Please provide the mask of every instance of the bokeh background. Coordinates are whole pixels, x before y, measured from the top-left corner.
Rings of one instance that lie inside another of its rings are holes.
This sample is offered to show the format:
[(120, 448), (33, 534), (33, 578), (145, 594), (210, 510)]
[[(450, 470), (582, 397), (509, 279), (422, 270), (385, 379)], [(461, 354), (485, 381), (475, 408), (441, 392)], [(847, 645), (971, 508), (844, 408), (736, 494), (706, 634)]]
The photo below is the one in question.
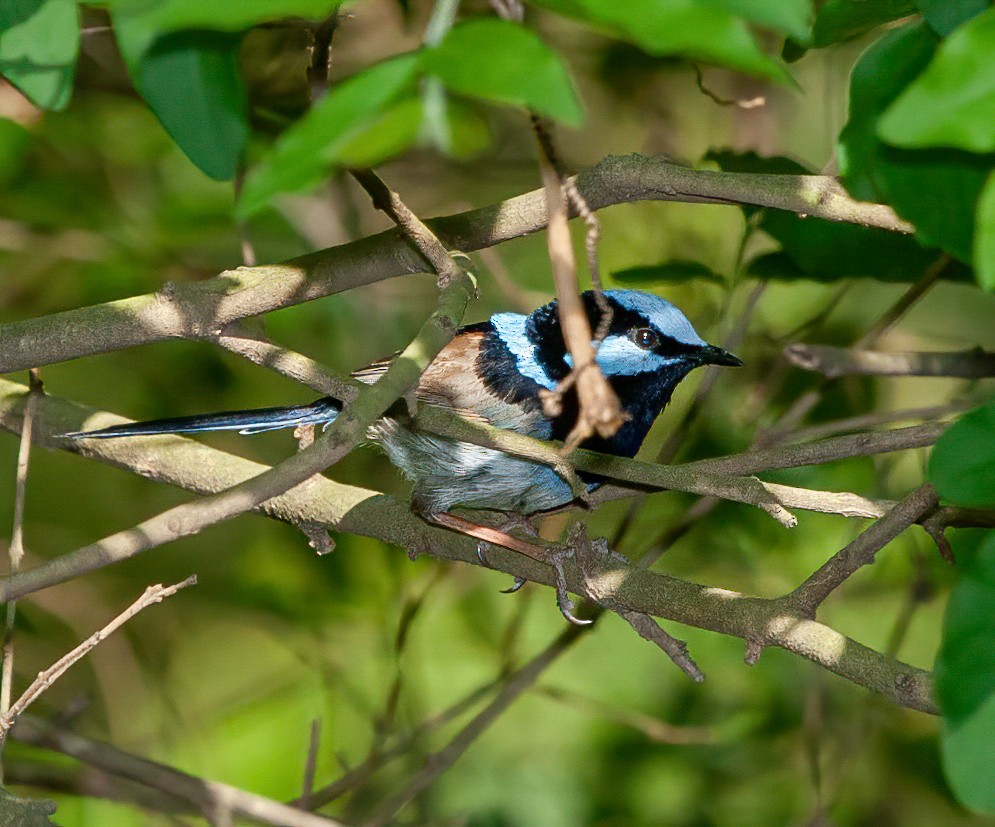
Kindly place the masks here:
[[(550, 590), (531, 585), (515, 596), (500, 595), (504, 575), (420, 558), (367, 539), (339, 535), (335, 553), (318, 558), (294, 528), (247, 516), (26, 599), (18, 606), (16, 687), (124, 609), (149, 583), (177, 581), (196, 571), (200, 584), (141, 614), (46, 692), (36, 711), (70, 717), (79, 731), (196, 774), (285, 800), (300, 792), (312, 721), (321, 720), (318, 784), (359, 762), (384, 733), (407, 731), (547, 645), (564, 627)], [(744, 666), (742, 641), (675, 626), (709, 679), (696, 686), (618, 618), (608, 617), (576, 644), (401, 817), (401, 823), (471, 825), (901, 825), (907, 827), (995, 823), (966, 813), (953, 802), (940, 771), (936, 719), (894, 706), (787, 653), (767, 650), (755, 667)], [(338, 175), (312, 195), (289, 197), (242, 228), (233, 220), (233, 186), (210, 181), (187, 160), (128, 86), (111, 41), (96, 15), (86, 39), (72, 106), (62, 113), (40, 113), (8, 85), (0, 84), (0, 322), (156, 291), (165, 283), (205, 279), (241, 263), (246, 238), (260, 262), (276, 261), (367, 235), (387, 226), (349, 179)], [(722, 343), (755, 300), (740, 353), (747, 367), (721, 373), (678, 453), (682, 460), (743, 450), (819, 378), (783, 366), (778, 353), (789, 340), (849, 344), (887, 310), (907, 285), (858, 278), (829, 284), (788, 276), (759, 288), (747, 262), (777, 246), (734, 207), (640, 202), (601, 212), (603, 272), (668, 262), (696, 262), (716, 276), (640, 283), (680, 305), (706, 338)], [(834, 171), (833, 142), (846, 117), (847, 76), (867, 40), (811, 52), (792, 66), (797, 89), (706, 68), (702, 82), (721, 99), (764, 101), (753, 109), (719, 104), (701, 92), (693, 65), (651, 57), (566, 20), (535, 12), (535, 26), (568, 60), (586, 109), (585, 128), (556, 133), (567, 166), (581, 170), (609, 154), (666, 153), (676, 161), (717, 168), (706, 156), (713, 149), (789, 157), (814, 171)], [(310, 400), (312, 392), (206, 344), (167, 342), (43, 368), (47, 391), (137, 419)], [(862, 528), (860, 521), (805, 513), (791, 532), (744, 506), (725, 503), (666, 552), (657, 569), (699, 582), (771, 597), (789, 591)], [(825, 604), (821, 619), (861, 642), (926, 669), (933, 663), (950, 572), (922, 532), (907, 532)], [(54, 557), (189, 499), (189, 495), (64, 453), (37, 450), (32, 454), (25, 533), (31, 563)], [(463, 160), (419, 149), (380, 169), (384, 179), (423, 217), (496, 202), (539, 186), (527, 115), (469, 103), (479, 128)], [(435, 303), (433, 279), (423, 275), (395, 279), (272, 314), (264, 320), (268, 335), (344, 372), (405, 345)], [(881, 342), (886, 349), (949, 350), (995, 346), (994, 299), (955, 281), (942, 281)], [(59, 824), (123, 827), (177, 823), (133, 804), (75, 792), (87, 775), (75, 762), (12, 742), (6, 753), (8, 781), (34, 777), (57, 803)], [(307, 105), (300, 31), (263, 30), (250, 35), (242, 54), (261, 136)], [(428, 5), (369, 0), (354, 7), (335, 35), (333, 79), (419, 43)], [(548, 301), (551, 282), (543, 237), (506, 243), (475, 260), (482, 290), (466, 321)], [(962, 380), (852, 378), (832, 384), (803, 424), (969, 398), (975, 389)], [(916, 451), (771, 475), (770, 479), (882, 497), (900, 497), (922, 480), (925, 455)], [(329, 812), (353, 819), (400, 786), (454, 730), (452, 725), (424, 738)], [(627, 553), (643, 553), (692, 505), (693, 498), (665, 492), (648, 498), (620, 546)], [(405, 495), (401, 478), (376, 450), (361, 448), (329, 472), (334, 479)], [(210, 444), (273, 464), (296, 450), (290, 434), (210, 435)], [(682, 386), (643, 450), (651, 459), (689, 409), (701, 371)], [(0, 526), (11, 526), (16, 439), (0, 433)], [(615, 503), (586, 518), (596, 534), (612, 536), (630, 503)]]

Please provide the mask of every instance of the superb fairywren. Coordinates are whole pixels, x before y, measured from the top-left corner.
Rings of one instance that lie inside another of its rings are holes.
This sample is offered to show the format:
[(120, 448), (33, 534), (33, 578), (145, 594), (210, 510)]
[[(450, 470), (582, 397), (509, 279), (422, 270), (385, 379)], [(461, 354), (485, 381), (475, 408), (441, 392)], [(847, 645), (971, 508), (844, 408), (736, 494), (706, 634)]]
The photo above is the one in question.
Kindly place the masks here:
[[(552, 418), (544, 412), (539, 391), (553, 390), (570, 371), (572, 361), (561, 334), (555, 300), (530, 314), (498, 313), (485, 322), (462, 327), (421, 376), (416, 395), (421, 403), (446, 408), (460, 415), (544, 440), (564, 438), (573, 428), (577, 415), (577, 398), (572, 390), (564, 394), (562, 414)], [(582, 447), (624, 457), (633, 457), (678, 384), (695, 368), (707, 364), (738, 366), (743, 363), (734, 355), (701, 339), (680, 309), (655, 295), (633, 290), (607, 290), (603, 295), (613, 313), (607, 332), (597, 349), (596, 361), (618, 396), (627, 420), (611, 438), (591, 437)], [(369, 435), (414, 484), (413, 508), (429, 520), (459, 505), (528, 515), (567, 504), (574, 498), (570, 486), (552, 468), (494, 450), (416, 430), (404, 419), (387, 416), (371, 426)], [(336, 399), (326, 397), (306, 405), (218, 413), (147, 421), (64, 435), (70, 438), (103, 438), (223, 430), (251, 433), (301, 425), (327, 424), (335, 419), (342, 407)], [(358, 379), (371, 384), (388, 368), (390, 358), (352, 374)], [(597, 329), (602, 314), (592, 291), (582, 295), (592, 329)], [(592, 490), (599, 481), (585, 480)]]

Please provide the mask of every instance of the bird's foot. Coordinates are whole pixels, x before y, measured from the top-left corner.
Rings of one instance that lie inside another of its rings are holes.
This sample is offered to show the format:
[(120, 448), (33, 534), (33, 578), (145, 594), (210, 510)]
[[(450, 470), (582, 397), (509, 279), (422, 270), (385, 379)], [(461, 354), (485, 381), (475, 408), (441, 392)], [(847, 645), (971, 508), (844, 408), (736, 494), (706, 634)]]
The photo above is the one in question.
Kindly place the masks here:
[[(487, 568), (493, 568), (489, 562), (486, 555), (488, 551), (492, 548), (493, 544), (482, 540), (477, 543), (476, 550), (477, 556), (482, 565)], [(527, 581), (525, 577), (516, 576), (513, 584), (510, 588), (499, 590), (503, 594), (509, 594), (517, 592)]]

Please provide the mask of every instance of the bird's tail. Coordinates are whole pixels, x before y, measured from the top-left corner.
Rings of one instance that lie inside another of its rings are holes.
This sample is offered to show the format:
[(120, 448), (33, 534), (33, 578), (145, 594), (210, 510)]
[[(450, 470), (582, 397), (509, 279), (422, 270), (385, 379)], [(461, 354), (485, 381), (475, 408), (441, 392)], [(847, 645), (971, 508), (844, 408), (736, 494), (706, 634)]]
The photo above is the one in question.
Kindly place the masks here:
[(331, 397), (325, 397), (305, 405), (301, 405), (233, 411), (159, 419), (112, 426), (97, 430), (67, 433), (61, 436), (73, 439), (99, 439), (123, 437), (228, 430), (235, 430), (242, 434), (250, 434), (303, 425), (327, 424), (335, 420), (342, 407), (341, 403)]

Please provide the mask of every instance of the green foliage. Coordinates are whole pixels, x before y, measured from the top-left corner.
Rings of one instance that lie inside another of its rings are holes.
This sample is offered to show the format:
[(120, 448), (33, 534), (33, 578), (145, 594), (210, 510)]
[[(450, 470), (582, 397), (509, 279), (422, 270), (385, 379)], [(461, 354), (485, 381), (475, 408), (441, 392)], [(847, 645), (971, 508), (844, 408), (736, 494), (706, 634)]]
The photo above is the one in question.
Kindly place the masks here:
[(544, 44), (535, 33), (515, 23), (496, 19), (476, 19), (454, 26), (438, 46), (425, 50), (420, 57), (424, 71), (437, 77), (452, 91), (474, 97), (529, 108), (570, 125), (578, 126), (582, 119), (582, 112), (565, 65), (559, 55)]
[[(249, 175), (239, 205), (242, 215), (251, 215), (266, 206), (273, 195), (282, 192), (291, 192), (313, 187), (326, 175), (329, 167), (343, 163), (343, 151), (358, 152), (354, 139), (384, 116), (388, 108), (403, 95), (412, 90), (419, 66), (418, 54), (409, 54), (375, 65), (340, 83), (299, 121), (283, 133), (267, 156)], [(388, 138), (379, 148), (388, 152), (397, 150), (398, 144)], [(371, 152), (366, 155), (366, 161), (382, 160)], [(403, 137), (412, 138), (411, 130)]]
[(815, 18), (810, 28), (798, 35), (793, 34), (785, 43), (783, 57), (790, 62), (798, 61), (810, 48), (822, 48), (859, 37), (883, 24), (905, 17), (915, 12), (914, 3), (909, 0), (827, 0), (819, 5)]
[(204, 173), (217, 180), (228, 180), (234, 177), (248, 141), (249, 129), (246, 111), (245, 92), (238, 66), (239, 35), (207, 31), (188, 31), (160, 35), (143, 15), (120, 13), (113, 18), (116, 38), (136, 88), (176, 143)]
[(946, 146), (977, 152), (992, 152), (995, 148), (995, 74), (992, 70), (992, 57), (995, 53), (995, 8), (991, 8), (956, 30), (939, 47), (935, 56), (923, 73), (903, 91), (881, 118), (878, 131), (882, 139), (897, 146), (910, 147)]
[(992, 0), (914, 0), (914, 4), (930, 27), (938, 34), (942, 36), (949, 36), (958, 26), (989, 8)]
[(930, 457), (928, 476), (943, 498), (958, 505), (983, 507), (995, 505), (995, 400), (964, 415), (948, 428), (937, 443)]
[(709, 2), (705, 0), (683, 0), (679, 3), (662, 0), (630, 0), (622, 4), (611, 0), (532, 0), (533, 4), (582, 20), (631, 42), (653, 55), (664, 56), (674, 55), (707, 62), (784, 82), (792, 80), (785, 67), (762, 51), (751, 33), (744, 15), (751, 21), (790, 31), (797, 28), (799, 20), (807, 16), (807, 3), (789, 2), (763, 3), (746, 3), (736, 0), (725, 2)]
[(700, 279), (720, 284), (726, 283), (724, 278), (702, 263), (688, 260), (671, 260), (660, 264), (628, 268), (613, 272), (612, 279), (619, 284), (647, 290), (651, 285), (666, 284), (677, 284)]
[(995, 291), (995, 171), (989, 177), (978, 203), (974, 252), (974, 259), (978, 280), (981, 285), (990, 291)]
[(147, 25), (161, 32), (167, 32), (185, 29), (201, 29), (237, 32), (265, 22), (293, 17), (315, 20), (323, 19), (336, 10), (344, 0), (239, 0), (235, 2), (206, 2), (202, 0), (110, 0), (108, 4), (113, 11), (140, 15)]
[(890, 204), (898, 214), (915, 225), (918, 237), (925, 245), (940, 247), (965, 262), (971, 261), (976, 203), (992, 165), (992, 158), (950, 150), (909, 150), (886, 145), (876, 136), (879, 117), (928, 64), (936, 50), (936, 38), (923, 23), (892, 30), (875, 42), (861, 58), (853, 72), (850, 95), (850, 119), (840, 135), (838, 150), (840, 166), (847, 187), (855, 197)]
[[(955, 794), (966, 806), (981, 812), (995, 813), (995, 648), (991, 645), (995, 637), (995, 532), (988, 531), (976, 549), (969, 549), (958, 543), (957, 554), (962, 575), (950, 595), (944, 620), (942, 644), (935, 663), (936, 691), (944, 717), (942, 748), (945, 772)], [(989, 492), (989, 503), (995, 500)]]
[(71, 96), (80, 36), (78, 13), (74, 0), (5, 0), (0, 5), (0, 73), (37, 105), (43, 109), (60, 110), (66, 106)]

